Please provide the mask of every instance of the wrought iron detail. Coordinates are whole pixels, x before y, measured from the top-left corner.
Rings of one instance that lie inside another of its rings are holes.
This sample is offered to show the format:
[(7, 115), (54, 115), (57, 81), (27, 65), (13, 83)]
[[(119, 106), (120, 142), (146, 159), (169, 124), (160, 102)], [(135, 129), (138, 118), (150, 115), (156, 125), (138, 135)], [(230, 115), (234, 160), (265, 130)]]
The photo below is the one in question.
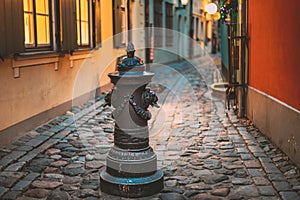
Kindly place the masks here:
[(150, 120), (152, 116), (150, 112), (149, 111), (142, 108), (141, 106), (137, 105), (138, 104), (134, 101), (134, 97), (132, 94), (129, 101), (132, 106), (133, 106), (134, 110), (138, 116), (145, 120)]
[(129, 41), (126, 53), (128, 54), (118, 58), (117, 65), (117, 71), (108, 74), (108, 75), (115, 87), (105, 96), (106, 106), (113, 106), (114, 108), (112, 115), (115, 120), (114, 133), (114, 145), (111, 149), (106, 158), (106, 168), (100, 173), (101, 191), (111, 194), (126, 197), (141, 197), (151, 195), (158, 192), (163, 189), (164, 185), (163, 171), (157, 169), (157, 158), (153, 150), (149, 145), (149, 133), (147, 121), (151, 118), (151, 114), (148, 109), (149, 105), (159, 107), (157, 104), (158, 99), (154, 92), (146, 87), (155, 73), (145, 71), (145, 65), (142, 60), (134, 55), (135, 51), (133, 44)]
[(143, 101), (147, 108), (148, 106), (149, 108), (149, 105), (159, 108), (159, 105), (157, 104), (158, 98), (155, 93), (148, 88), (146, 88), (142, 95), (142, 97)]

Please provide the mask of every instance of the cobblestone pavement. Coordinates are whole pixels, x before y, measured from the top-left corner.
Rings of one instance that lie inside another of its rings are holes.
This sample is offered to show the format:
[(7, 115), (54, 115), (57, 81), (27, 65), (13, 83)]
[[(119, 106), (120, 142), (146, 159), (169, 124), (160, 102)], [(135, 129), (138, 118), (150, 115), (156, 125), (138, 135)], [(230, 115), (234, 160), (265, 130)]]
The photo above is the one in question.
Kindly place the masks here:
[[(213, 97), (209, 88), (214, 70), (213, 63), (209, 58), (201, 57), (193, 60), (192, 65), (185, 62), (175, 63), (168, 66), (156, 65), (150, 68), (157, 74), (149, 86), (158, 93), (160, 109), (151, 109), (153, 117), (149, 122), (150, 136), (150, 144), (156, 152), (158, 159), (158, 167), (164, 171), (165, 186), (161, 193), (140, 199), (160, 199), (164, 200), (197, 199), (272, 199), (296, 200), (300, 198), (300, 180), (299, 171), (284, 153), (283, 153), (265, 137), (248, 120), (239, 120), (232, 112), (224, 110), (224, 101)], [(106, 154), (113, 143), (113, 130), (114, 124), (111, 114), (112, 108), (103, 106), (104, 102), (103, 95), (80, 106), (73, 107), (73, 109), (31, 131), (9, 146), (0, 149), (0, 199), (32, 200), (37, 199), (59, 200), (76, 199), (128, 199), (101, 193), (99, 171), (104, 167)]]

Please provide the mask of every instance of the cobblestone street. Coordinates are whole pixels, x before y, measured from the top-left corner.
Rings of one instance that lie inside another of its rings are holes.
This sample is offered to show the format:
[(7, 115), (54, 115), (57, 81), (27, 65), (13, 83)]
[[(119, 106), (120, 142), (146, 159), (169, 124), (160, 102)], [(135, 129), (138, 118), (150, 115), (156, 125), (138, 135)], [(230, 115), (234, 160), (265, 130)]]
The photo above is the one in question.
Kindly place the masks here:
[[(158, 166), (164, 173), (165, 186), (161, 193), (140, 199), (174, 200), (187, 199), (209, 200), (226, 199), (238, 199), (295, 200), (300, 199), (300, 176), (299, 171), (293, 163), (255, 127), (247, 119), (238, 119), (232, 110), (228, 111), (225, 107), (224, 99), (215, 98), (209, 86), (214, 82), (215, 65), (214, 60), (207, 55), (194, 58), (191, 63), (184, 61), (167, 65), (152, 65), (151, 70), (156, 74), (149, 87), (158, 94), (160, 108), (151, 108), (152, 118), (149, 122), (150, 142), (157, 156)], [(81, 106), (76, 106), (71, 110), (31, 131), (9, 146), (0, 149), (0, 199), (7, 200), (15, 199), (24, 200), (44, 199), (51, 200), (84, 199), (88, 200), (101, 199), (128, 199), (101, 193), (100, 188), (100, 180), (99, 173), (105, 166), (106, 153), (113, 144), (113, 136), (114, 122), (111, 116), (113, 108), (104, 106), (104, 96), (99, 96)]]

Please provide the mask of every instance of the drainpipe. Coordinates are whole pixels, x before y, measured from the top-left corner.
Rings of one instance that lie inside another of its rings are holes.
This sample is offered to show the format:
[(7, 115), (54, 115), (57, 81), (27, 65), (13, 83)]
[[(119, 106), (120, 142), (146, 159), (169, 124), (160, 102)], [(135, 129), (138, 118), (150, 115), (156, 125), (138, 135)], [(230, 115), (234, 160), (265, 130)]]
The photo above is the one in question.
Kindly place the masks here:
[(145, 53), (145, 62), (147, 68), (150, 61), (150, 47), (149, 49), (150, 43), (150, 39), (149, 35), (150, 37), (149, 30), (150, 32), (149, 23), (150, 25), (149, 20), (149, 0), (145, 0), (144, 5), (144, 20), (145, 36), (145, 48), (146, 46)]
[(190, 0), (189, 5), (190, 6), (189, 9), (189, 20), (190, 18), (189, 23), (190, 23), (189, 26), (189, 38), (190, 36), (189, 41), (189, 58), (191, 59), (193, 55), (193, 35), (194, 29), (193, 14), (193, 0)]
[(247, 51), (246, 51), (248, 43), (247, 26), (247, 0), (242, 0), (241, 3), (241, 39), (241, 48), (240, 55), (241, 61), (240, 80), (241, 87), (239, 93), (239, 100), (240, 98), (238, 116), (241, 117), (245, 117), (246, 113), (246, 98), (247, 90), (246, 79), (247, 57), (246, 55)]
[(233, 72), (232, 61), (232, 35), (233, 37), (232, 32), (232, 24), (228, 24), (230, 25), (227, 25), (227, 30), (228, 46), (228, 80), (229, 84), (233, 84), (235, 81), (234, 82), (232, 75), (233, 77), (234, 70)]

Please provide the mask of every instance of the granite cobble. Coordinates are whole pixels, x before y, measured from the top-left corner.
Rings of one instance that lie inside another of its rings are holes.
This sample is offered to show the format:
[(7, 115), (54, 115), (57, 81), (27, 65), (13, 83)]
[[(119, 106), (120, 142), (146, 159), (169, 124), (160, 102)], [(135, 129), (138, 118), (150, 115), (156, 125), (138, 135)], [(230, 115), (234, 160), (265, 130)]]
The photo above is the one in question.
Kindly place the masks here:
[[(299, 199), (300, 183), (300, 177), (299, 170), (280, 149), (273, 144), (249, 121), (245, 119), (238, 119), (234, 113), (225, 109), (223, 99), (215, 98), (209, 88), (214, 64), (204, 56), (191, 61), (192, 65), (186, 62), (175, 63), (168, 66), (155, 65), (151, 68), (156, 74), (150, 86), (157, 94), (159, 98), (160, 109), (151, 109), (152, 118), (149, 122), (150, 142), (157, 156), (157, 164), (164, 172), (165, 188), (158, 194), (140, 199), (229, 199)], [(105, 165), (106, 155), (113, 143), (113, 137), (114, 121), (111, 116), (112, 108), (104, 106), (104, 96), (100, 96), (80, 106), (75, 106), (69, 111), (29, 132), (11, 145), (0, 150), (0, 199), (16, 199), (20, 200), (37, 199), (121, 199), (116, 196), (105, 194), (100, 191), (100, 178), (99, 173)]]

